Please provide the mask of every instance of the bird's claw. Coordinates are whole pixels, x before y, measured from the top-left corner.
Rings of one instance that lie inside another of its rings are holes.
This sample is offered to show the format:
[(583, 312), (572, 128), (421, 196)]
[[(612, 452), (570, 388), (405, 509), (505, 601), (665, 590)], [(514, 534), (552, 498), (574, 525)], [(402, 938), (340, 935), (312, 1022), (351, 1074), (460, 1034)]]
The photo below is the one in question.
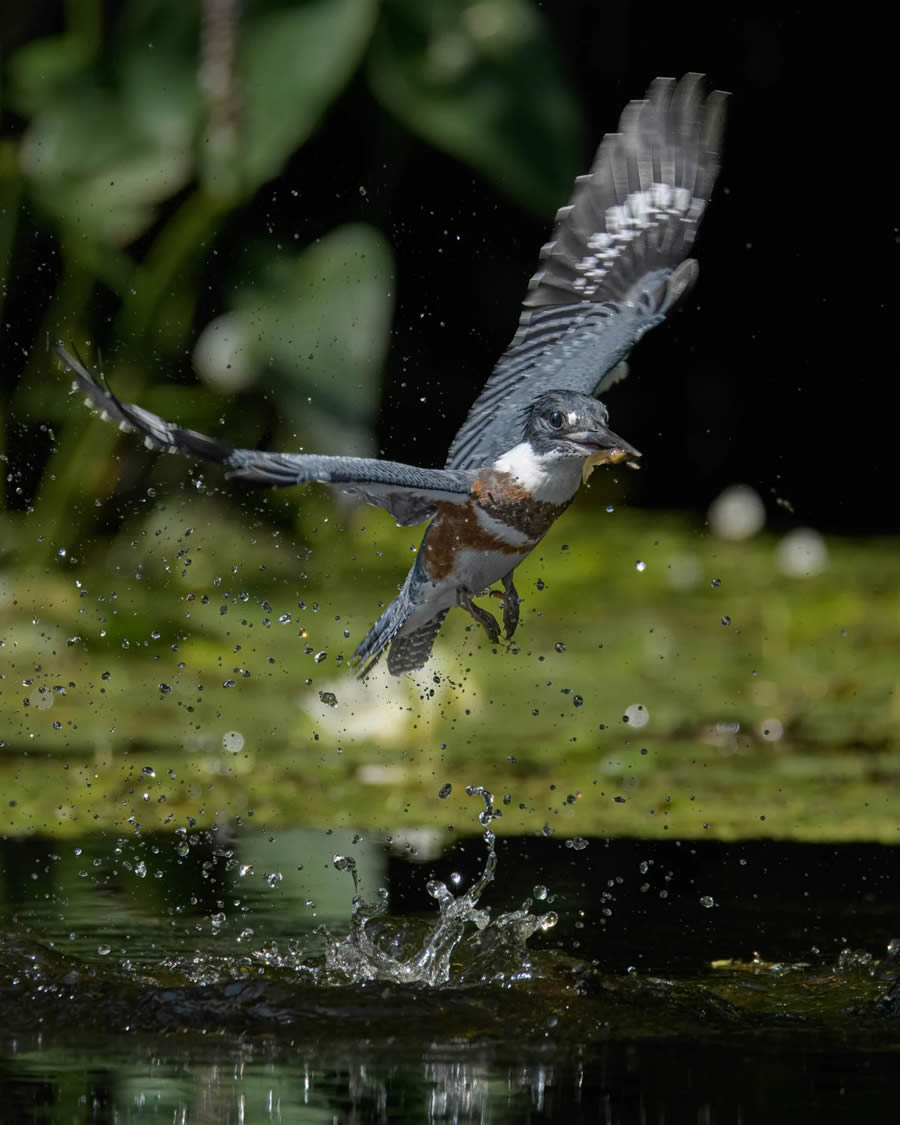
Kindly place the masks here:
[(491, 643), (496, 645), (500, 639), (500, 628), (493, 615), (474, 603), (470, 594), (461, 590), (457, 592), (457, 604), (471, 615), (475, 621), (483, 627)]
[(503, 580), (504, 591), (503, 595), (503, 621), (506, 640), (511, 641), (519, 622), (519, 609), (521, 602), (514, 585), (511, 576), (505, 576)]

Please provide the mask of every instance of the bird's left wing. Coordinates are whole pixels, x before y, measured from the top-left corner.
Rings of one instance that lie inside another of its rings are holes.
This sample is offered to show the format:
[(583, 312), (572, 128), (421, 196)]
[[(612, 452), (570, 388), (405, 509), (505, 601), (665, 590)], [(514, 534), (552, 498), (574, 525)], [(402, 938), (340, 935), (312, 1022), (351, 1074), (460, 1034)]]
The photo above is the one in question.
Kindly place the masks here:
[(620, 118), (620, 133), (605, 136), (589, 174), (578, 178), (571, 202), (559, 211), (551, 240), (541, 249), (539, 269), (530, 281), (516, 335), (495, 368), (450, 447), (447, 467), (461, 469), (489, 464), (520, 441), (524, 409), (544, 392), (556, 388), (597, 395), (628, 373), (623, 360), (645, 332), (659, 323), (696, 280), (698, 265), (688, 254), (717, 176), (725, 95), (717, 91), (704, 98), (700, 74), (689, 74), (676, 84), (672, 79), (656, 79), (644, 101), (631, 101)]
[(335, 486), (345, 493), (357, 495), (368, 504), (386, 509), (401, 527), (421, 523), (434, 515), (440, 503), (464, 504), (469, 500), (471, 487), (477, 475), (475, 471), (424, 469), (400, 463), (374, 459), (272, 452), (236, 448), (193, 430), (177, 426), (136, 405), (121, 402), (109, 388), (100, 384), (91, 372), (61, 345), (57, 345), (55, 351), (74, 376), (74, 388), (88, 395), (89, 403), (122, 428), (142, 432), (147, 446), (198, 457), (221, 464), (230, 470), (228, 476), (257, 484), (280, 487), (315, 481)]

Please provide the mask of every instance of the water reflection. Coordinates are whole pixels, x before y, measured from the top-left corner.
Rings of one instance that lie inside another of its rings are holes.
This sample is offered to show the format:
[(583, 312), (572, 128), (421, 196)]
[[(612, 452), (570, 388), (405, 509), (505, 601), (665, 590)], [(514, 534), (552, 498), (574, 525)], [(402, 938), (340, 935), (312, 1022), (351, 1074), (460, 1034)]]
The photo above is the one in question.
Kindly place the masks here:
[[(349, 831), (257, 833), (241, 828), (163, 836), (1, 840), (0, 1090), (11, 1121), (273, 1121), (422, 1122), (752, 1120), (777, 1098), (800, 1119), (809, 1104), (837, 1099), (860, 1119), (875, 1112), (894, 1080), (894, 1052), (900, 1048), (896, 987), (900, 900), (894, 851), (886, 848), (584, 840), (576, 850), (553, 838), (501, 839), (494, 846), (489, 815), (481, 836), (461, 841), (436, 860)], [(449, 986), (427, 988), (391, 971), (433, 948), (441, 901), (466, 915), (463, 937), (448, 949)], [(334, 862), (352, 856), (364, 931), (388, 973), (365, 973), (338, 988), (328, 940), (345, 950), (354, 896), (349, 865)], [(545, 887), (524, 913), (532, 922), (552, 907), (559, 925), (505, 945), (488, 942), (534, 893), (538, 879)], [(385, 911), (364, 915), (380, 886), (391, 892)]]
[[(94, 1055), (77, 1047), (48, 1050), (40, 1044), (20, 1041), (9, 1050), (0, 1077), (7, 1120), (56, 1125), (72, 1122), (166, 1122), (235, 1125), (257, 1122), (346, 1123), (350, 1125), (384, 1125), (395, 1122), (476, 1124), (554, 1121), (578, 1123), (703, 1122), (834, 1120), (882, 1120), (896, 1088), (889, 1057), (875, 1058), (863, 1069), (851, 1052), (832, 1051), (806, 1059), (775, 1051), (748, 1054), (708, 1045), (693, 1049), (611, 1044), (587, 1058), (548, 1063), (530, 1059), (518, 1063), (501, 1060), (490, 1052), (469, 1051), (466, 1058), (434, 1057), (421, 1061), (394, 1060), (351, 1049), (326, 1061), (276, 1047), (259, 1049), (198, 1044), (190, 1052), (147, 1044), (131, 1055), (111, 1050), (99, 1066)], [(834, 1116), (835, 1103), (850, 1112)]]

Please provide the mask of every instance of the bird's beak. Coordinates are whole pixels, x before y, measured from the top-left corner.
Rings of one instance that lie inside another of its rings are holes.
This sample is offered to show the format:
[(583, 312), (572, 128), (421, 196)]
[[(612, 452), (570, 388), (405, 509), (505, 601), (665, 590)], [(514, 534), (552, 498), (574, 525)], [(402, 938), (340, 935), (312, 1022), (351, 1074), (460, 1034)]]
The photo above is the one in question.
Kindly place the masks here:
[(571, 434), (569, 440), (583, 449), (586, 457), (582, 477), (586, 481), (595, 467), (600, 464), (609, 463), (616, 464), (624, 462), (630, 467), (635, 469), (639, 468), (637, 461), (641, 456), (640, 452), (629, 443), (604, 426), (592, 430)]

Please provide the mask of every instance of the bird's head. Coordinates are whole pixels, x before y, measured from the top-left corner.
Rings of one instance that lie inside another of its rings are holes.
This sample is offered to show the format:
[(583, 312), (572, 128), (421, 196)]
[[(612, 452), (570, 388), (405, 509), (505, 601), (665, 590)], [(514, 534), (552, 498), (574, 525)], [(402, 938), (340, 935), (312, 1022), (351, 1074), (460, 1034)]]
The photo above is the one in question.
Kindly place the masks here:
[(543, 461), (578, 459), (587, 459), (591, 467), (606, 461), (616, 463), (624, 461), (637, 468), (636, 460), (642, 455), (634, 447), (608, 428), (608, 410), (601, 402), (589, 396), (566, 390), (546, 392), (536, 400), (527, 412), (523, 437)]

